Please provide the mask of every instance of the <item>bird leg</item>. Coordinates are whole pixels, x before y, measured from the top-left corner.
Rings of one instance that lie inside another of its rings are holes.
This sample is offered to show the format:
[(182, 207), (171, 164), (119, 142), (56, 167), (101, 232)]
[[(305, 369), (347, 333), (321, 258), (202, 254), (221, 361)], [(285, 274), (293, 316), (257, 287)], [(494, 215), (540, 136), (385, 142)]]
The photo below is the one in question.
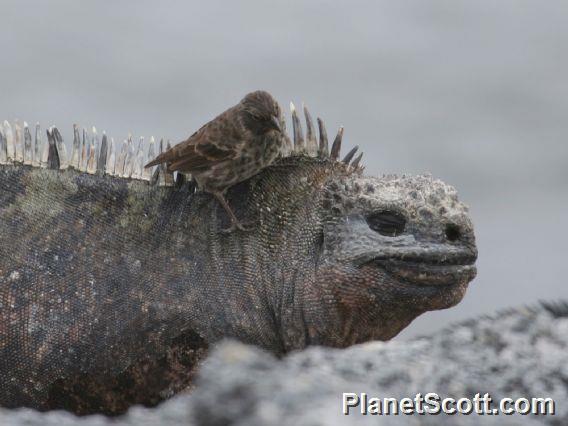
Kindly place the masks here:
[(244, 231), (249, 230), (239, 221), (229, 205), (226, 200), (222, 192), (214, 192), (212, 193), (222, 206), (228, 214), (231, 221), (231, 226), (228, 228), (221, 231), (224, 233), (229, 233), (237, 229)]

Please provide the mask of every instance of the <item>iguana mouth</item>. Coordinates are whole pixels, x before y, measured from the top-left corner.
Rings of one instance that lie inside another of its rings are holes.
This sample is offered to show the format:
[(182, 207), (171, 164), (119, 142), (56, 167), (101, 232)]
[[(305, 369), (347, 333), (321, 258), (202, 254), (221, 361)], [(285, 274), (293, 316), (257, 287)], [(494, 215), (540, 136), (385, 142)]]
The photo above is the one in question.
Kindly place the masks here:
[(429, 256), (418, 256), (410, 254), (399, 254), (392, 256), (383, 256), (375, 257), (371, 262), (377, 265), (399, 281), (405, 282), (411, 284), (425, 286), (443, 286), (472, 281), (476, 274), (476, 268), (474, 264), (477, 257), (475, 253), (454, 253), (445, 255), (441, 254)]

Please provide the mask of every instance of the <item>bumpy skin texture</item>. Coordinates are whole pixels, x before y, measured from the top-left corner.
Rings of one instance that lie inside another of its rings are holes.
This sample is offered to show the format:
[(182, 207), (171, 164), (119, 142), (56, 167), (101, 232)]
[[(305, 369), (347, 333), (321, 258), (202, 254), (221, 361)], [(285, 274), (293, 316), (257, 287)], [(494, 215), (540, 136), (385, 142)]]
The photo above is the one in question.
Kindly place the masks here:
[[(27, 406), (41, 409), (66, 408), (81, 414), (92, 412), (120, 413), (133, 403), (153, 404), (191, 383), (191, 372), (209, 344), (229, 336), (280, 354), (314, 344), (342, 347), (372, 339), (388, 340), (424, 311), (449, 307), (459, 302), (474, 274), (476, 251), (471, 221), (452, 188), (429, 177), (401, 177), (367, 178), (337, 162), (298, 156), (282, 159), (258, 175), (230, 189), (226, 197), (238, 216), (256, 224), (253, 232), (219, 233), (229, 222), (226, 213), (209, 194), (195, 193), (189, 183), (180, 188), (151, 187), (147, 183), (104, 176), (85, 175), (72, 170), (58, 171), (18, 166), (1, 166), (0, 175), (0, 405), (8, 407)], [(164, 382), (148, 384), (149, 376), (165, 377)], [(381, 235), (391, 233), (394, 213), (396, 236)]]

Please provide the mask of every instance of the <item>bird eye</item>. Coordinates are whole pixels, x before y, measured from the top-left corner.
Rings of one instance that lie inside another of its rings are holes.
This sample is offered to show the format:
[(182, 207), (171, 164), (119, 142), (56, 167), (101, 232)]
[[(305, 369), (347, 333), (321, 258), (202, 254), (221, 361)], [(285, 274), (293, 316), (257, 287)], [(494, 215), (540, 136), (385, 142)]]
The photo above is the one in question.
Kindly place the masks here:
[(384, 236), (394, 237), (403, 233), (406, 225), (406, 220), (404, 216), (396, 211), (389, 210), (385, 210), (370, 214), (366, 218), (367, 223), (372, 230)]

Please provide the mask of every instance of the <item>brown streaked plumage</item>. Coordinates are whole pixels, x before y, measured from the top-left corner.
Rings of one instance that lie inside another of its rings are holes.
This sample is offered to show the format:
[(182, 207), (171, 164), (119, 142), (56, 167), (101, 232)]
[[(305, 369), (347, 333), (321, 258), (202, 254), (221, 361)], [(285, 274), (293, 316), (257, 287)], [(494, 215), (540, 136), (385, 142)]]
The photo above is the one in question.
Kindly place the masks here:
[(232, 222), (231, 231), (235, 228), (244, 229), (225, 199), (224, 194), (228, 188), (253, 176), (272, 163), (288, 142), (284, 119), (279, 105), (267, 91), (256, 91), (246, 95), (240, 103), (227, 110), (203, 126), (187, 139), (168, 150), (149, 163), (145, 167), (166, 163), (168, 171), (190, 172), (196, 180), (201, 189), (214, 195), (227, 212)]

